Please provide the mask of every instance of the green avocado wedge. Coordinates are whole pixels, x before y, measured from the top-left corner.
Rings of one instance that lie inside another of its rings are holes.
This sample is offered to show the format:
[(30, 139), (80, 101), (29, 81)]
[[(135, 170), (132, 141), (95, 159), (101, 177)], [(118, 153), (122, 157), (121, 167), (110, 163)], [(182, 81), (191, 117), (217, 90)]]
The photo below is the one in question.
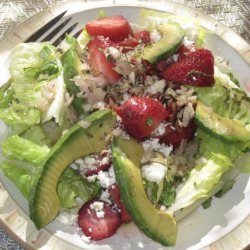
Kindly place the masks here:
[(214, 112), (213, 112), (212, 108), (209, 107), (203, 104), (202, 102), (198, 101), (197, 104), (195, 115), (195, 121), (199, 127), (205, 131), (213, 136), (218, 138), (226, 142), (245, 142), (250, 141), (250, 130), (247, 129), (240, 121), (234, 120), (229, 119), (221, 116)]
[(185, 35), (185, 31), (180, 27), (180, 25), (174, 22), (170, 22), (159, 25), (156, 30), (161, 34), (161, 38), (158, 42), (152, 43), (146, 46), (143, 51), (142, 58), (143, 59), (148, 61), (153, 64), (155, 64), (169, 56), (173, 54), (178, 50)]
[(172, 215), (168, 213), (155, 208), (148, 199), (144, 190), (143, 185), (140, 168), (140, 164), (144, 151), (141, 145), (132, 139), (126, 140), (128, 139), (117, 138), (112, 141), (112, 156), (114, 169), (117, 182), (121, 192), (121, 197), (124, 204), (134, 222), (143, 233), (152, 239), (166, 246), (171, 246), (175, 245), (177, 229), (176, 222)]
[(38, 169), (31, 188), (29, 204), (30, 212), (30, 217), (38, 229), (42, 228), (52, 221), (57, 215), (59, 208), (59, 201), (56, 190), (59, 178), (68, 165), (81, 157), (91, 154), (100, 152), (106, 146), (105, 138), (112, 130), (116, 121), (116, 116), (111, 110), (107, 109), (105, 110), (97, 111), (75, 125), (64, 135), (60, 139), (53, 147), (46, 158)]

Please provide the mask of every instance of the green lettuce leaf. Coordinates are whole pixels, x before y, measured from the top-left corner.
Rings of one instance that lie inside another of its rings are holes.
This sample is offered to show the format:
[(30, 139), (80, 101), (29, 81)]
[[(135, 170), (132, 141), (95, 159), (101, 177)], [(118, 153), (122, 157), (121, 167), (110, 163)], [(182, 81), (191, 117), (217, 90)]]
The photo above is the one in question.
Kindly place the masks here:
[(9, 107), (5, 108), (0, 108), (0, 119), (4, 121), (7, 125), (11, 126), (18, 125), (31, 125), (40, 123), (41, 113), (41, 111), (35, 108), (24, 105), (20, 103), (14, 102), (12, 102), (12, 103)]
[(13, 135), (9, 137), (6, 140), (1, 143), (2, 148), (2, 152), (5, 157), (9, 159), (19, 160), (31, 163), (35, 166), (39, 166), (39, 165), (44, 158), (45, 158), (49, 151), (49, 148), (45, 146), (40, 146), (30, 141), (20, 137), (17, 135)]
[(174, 202), (169, 209), (170, 211), (174, 212), (189, 206), (197, 201), (202, 198), (208, 197), (215, 186), (220, 180), (222, 175), (231, 167), (231, 163), (229, 159), (221, 154), (216, 154), (211, 155), (209, 160), (204, 158), (195, 168), (191, 170), (189, 176), (184, 184), (176, 194), (176, 198)]
[(22, 43), (15, 47), (10, 57), (10, 65), (9, 69), (11, 77), (11, 82), (8, 86), (8, 88), (0, 89), (0, 97), (2, 97), (0, 103), (0, 118), (9, 125), (13, 126), (18, 124), (23, 125), (32, 125), (40, 123), (42, 117), (43, 122), (53, 119), (55, 119), (57, 123), (62, 124), (63, 120), (64, 106), (63, 104), (64, 100), (65, 88), (63, 78), (61, 63), (55, 47), (47, 43)]
[(64, 209), (69, 209), (80, 206), (79, 205), (76, 201), (76, 198), (79, 197), (83, 203), (94, 197), (95, 197), (96, 193), (92, 193), (93, 189), (91, 189), (91, 184), (88, 183), (83, 177), (78, 174), (75, 173), (73, 169), (67, 168), (62, 175), (59, 180), (59, 181), (57, 188), (57, 192), (60, 203), (61, 208)]
[(48, 43), (21, 43), (15, 47), (11, 55), (10, 60), (10, 68), (9, 68), (11, 76), (14, 82), (21, 84), (31, 84), (38, 81), (45, 80), (50, 80), (56, 78), (60, 72), (60, 68), (56, 59), (55, 52), (56, 54), (56, 48)]
[(232, 81), (228, 75), (219, 71), (219, 69), (215, 68), (215, 85), (212, 87), (198, 88), (194, 88), (197, 94), (197, 98), (206, 105), (213, 108), (213, 111), (224, 117), (235, 120), (239, 121), (246, 125), (250, 124), (250, 98)]
[(240, 158), (235, 162), (235, 166), (240, 169), (241, 173), (246, 174), (250, 174), (250, 152), (245, 152), (247, 153), (242, 154)]
[(171, 211), (176, 211), (189, 206), (193, 204), (197, 201), (203, 198), (210, 197), (212, 193), (216, 186), (220, 183), (222, 175), (226, 173), (230, 169), (235, 166), (235, 162), (243, 155), (244, 150), (248, 147), (248, 143), (225, 143), (211, 136), (200, 130), (197, 131), (197, 137), (200, 141), (200, 145), (199, 152), (201, 157), (197, 159), (197, 164), (190, 172), (187, 178), (182, 187), (177, 192), (175, 201), (169, 209)]
[(12, 163), (8, 161), (5, 161), (0, 164), (0, 168), (3, 172), (5, 176), (11, 180), (21, 192), (22, 193), (24, 197), (28, 199), (29, 195), (30, 186), (31, 186), (32, 177), (28, 172), (27, 170), (23, 169)]
[(45, 145), (49, 147), (52, 145), (52, 141), (51, 140), (45, 133), (41, 125), (34, 125), (29, 127), (28, 127), (23, 131), (19, 134), (19, 136), (36, 144), (40, 146), (44, 146)]

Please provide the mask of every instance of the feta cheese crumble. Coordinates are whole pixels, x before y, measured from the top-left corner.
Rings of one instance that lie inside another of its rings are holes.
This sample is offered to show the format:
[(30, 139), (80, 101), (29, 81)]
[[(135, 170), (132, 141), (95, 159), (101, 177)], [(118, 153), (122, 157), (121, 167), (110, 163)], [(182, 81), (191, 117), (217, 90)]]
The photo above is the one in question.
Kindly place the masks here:
[(158, 93), (162, 93), (166, 85), (166, 81), (163, 79), (161, 80), (156, 81), (149, 86), (147, 87), (146, 92), (147, 93), (154, 94)]
[(142, 144), (143, 147), (145, 152), (143, 157), (142, 162), (144, 162), (144, 163), (148, 161), (152, 158), (153, 152), (158, 152), (162, 153), (165, 158), (167, 159), (171, 152), (172, 152), (173, 148), (173, 146), (171, 145), (169, 146), (164, 144), (160, 144), (158, 138), (151, 138), (149, 139), (144, 141)]
[(158, 31), (154, 29), (155, 30), (152, 30), (151, 34), (150, 32), (150, 37), (152, 41), (152, 42), (156, 43), (157, 42), (161, 39), (161, 35)]
[(93, 211), (94, 209), (97, 217), (98, 218), (103, 218), (105, 214), (104, 210), (103, 212), (104, 204), (103, 202), (95, 201), (94, 203), (90, 205), (90, 207)]
[(144, 165), (141, 170), (142, 172), (142, 176), (147, 180), (152, 182), (156, 182), (158, 185), (161, 182), (165, 175), (167, 170), (167, 168), (163, 165), (159, 163), (155, 162), (152, 162), (154, 163)]

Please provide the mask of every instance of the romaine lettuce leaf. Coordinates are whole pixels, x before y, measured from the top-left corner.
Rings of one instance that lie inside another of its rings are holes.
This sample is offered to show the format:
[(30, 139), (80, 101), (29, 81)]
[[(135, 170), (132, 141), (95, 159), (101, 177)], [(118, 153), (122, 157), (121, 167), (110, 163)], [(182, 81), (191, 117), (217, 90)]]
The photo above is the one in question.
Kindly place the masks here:
[(49, 151), (49, 148), (45, 146), (40, 146), (30, 141), (20, 137), (17, 135), (13, 135), (4, 140), (1, 144), (2, 148), (2, 152), (5, 157), (9, 159), (19, 160), (31, 163), (35, 166), (39, 166), (39, 165), (44, 158), (45, 158)]
[(59, 75), (60, 71), (60, 67), (58, 65), (57, 61), (55, 60), (56, 56), (55, 55), (56, 51), (55, 47), (47, 43), (21, 43), (15, 47), (11, 55), (10, 60), (10, 66), (9, 70), (13, 81), (19, 84), (31, 84), (35, 82), (38, 82), (42, 80), (50, 80), (55, 78)]
[[(74, 170), (67, 168), (62, 175), (59, 180), (59, 182), (57, 188), (57, 192), (60, 203), (61, 208), (64, 209), (70, 209), (78, 206), (80, 205), (76, 202), (76, 198), (79, 197), (80, 198), (82, 203), (84, 203), (90, 199), (91, 198), (95, 197), (96, 194), (93, 193), (91, 188), (91, 184), (87, 182), (84, 178), (74, 172)], [(100, 191), (100, 186), (99, 189)]]
[(205, 197), (209, 197), (209, 196), (215, 185), (219, 183), (222, 175), (231, 167), (231, 163), (229, 159), (223, 155), (217, 154), (212, 154), (209, 160), (203, 158), (194, 169), (192, 169), (189, 176), (186, 181), (177, 193), (176, 198), (173, 204), (169, 207), (169, 211), (174, 212), (189, 206), (194, 203), (200, 199)]
[(23, 169), (12, 163), (8, 161), (5, 161), (0, 164), (0, 168), (3, 172), (5, 176), (11, 180), (21, 192), (24, 196), (24, 197), (28, 199), (29, 195), (30, 186), (31, 186), (32, 177), (28, 172), (27, 170)]
[(246, 152), (244, 153), (243, 153), (239, 159), (235, 162), (235, 166), (240, 169), (241, 173), (250, 174), (250, 152)]
[(47, 43), (33, 43), (25, 44), (24, 43), (18, 45), (13, 51), (10, 57), (10, 65), (9, 69), (11, 77), (11, 82), (7, 89), (0, 89), (0, 97), (3, 97), (0, 103), (0, 119), (1, 119), (11, 126), (18, 124), (34, 125), (40, 123), (42, 117), (44, 122), (54, 118), (57, 123), (62, 123), (64, 110), (63, 99), (64, 101), (65, 88), (62, 73), (62, 66), (55, 47)]
[(239, 121), (246, 125), (250, 124), (250, 99), (230, 78), (227, 74), (220, 72), (215, 66), (215, 85), (212, 87), (199, 88), (195, 88), (198, 100), (202, 101), (206, 105), (213, 108), (213, 111), (224, 117), (235, 120)]
[(201, 156), (197, 160), (197, 165), (190, 172), (186, 180), (177, 192), (175, 201), (169, 210), (174, 212), (181, 209), (189, 206), (201, 199), (206, 197), (210, 197), (216, 185), (220, 183), (221, 178), (224, 173), (235, 166), (235, 162), (242, 156), (245, 149), (249, 146), (248, 143), (225, 143), (211, 136), (200, 130), (197, 131), (197, 137), (200, 141), (200, 145), (199, 152)]
[(64, 119), (65, 111), (64, 106), (64, 102), (65, 90), (66, 90), (63, 78), (63, 74), (61, 73), (56, 79), (52, 80), (49, 84), (53, 85), (53, 90), (55, 94), (53, 99), (51, 102), (51, 103), (47, 109), (43, 114), (43, 122), (46, 122), (52, 120), (50, 119), (55, 119), (56, 123), (57, 123), (60, 125), (62, 125)]
[(21, 125), (29, 125), (38, 124), (40, 121), (41, 115), (41, 111), (35, 108), (24, 105), (20, 103), (14, 102), (12, 102), (12, 103), (9, 107), (5, 108), (0, 108), (0, 119), (4, 121), (7, 125), (12, 126), (20, 124)]
[(35, 125), (28, 127), (23, 131), (19, 134), (19, 136), (36, 144), (40, 146), (44, 146), (45, 145), (49, 147), (52, 145), (52, 141), (51, 138), (47, 137), (47, 136), (44, 131), (42, 127), (43, 126), (36, 124), (38, 125)]

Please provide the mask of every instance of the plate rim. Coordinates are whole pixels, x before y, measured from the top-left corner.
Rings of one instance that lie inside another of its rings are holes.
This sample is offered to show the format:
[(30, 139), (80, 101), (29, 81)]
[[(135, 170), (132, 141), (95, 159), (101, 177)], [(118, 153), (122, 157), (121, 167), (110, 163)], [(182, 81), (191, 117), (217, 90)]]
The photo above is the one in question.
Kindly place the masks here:
[[(180, 7), (184, 11), (190, 12), (192, 16), (202, 21), (206, 20), (206, 25), (203, 25), (221, 38), (243, 57), (247, 63), (250, 64), (250, 45), (241, 37), (225, 25), (206, 15), (181, 4), (173, 2), (156, 0), (157, 1), (149, 0), (134, 0), (133, 3), (122, 0), (107, 1), (103, 0), (94, 0), (90, 1), (86, 0), (72, 0), (62, 3), (56, 4), (34, 15), (30, 18), (21, 23), (11, 31), (6, 34), (0, 42), (0, 66), (5, 61), (14, 45), (27, 37), (22, 34), (20, 30), (23, 26), (30, 25), (35, 19), (44, 18), (50, 20), (54, 17), (59, 14), (71, 3), (84, 5), (85, 8), (79, 9), (73, 13), (90, 9), (110, 7), (134, 7), (149, 8), (157, 10), (162, 10), (166, 11), (166, 8), (174, 9)], [(34, 249), (32, 245), (20, 238), (14, 230), (0, 218), (0, 225), (9, 236), (25, 249)], [(19, 207), (0, 181), (0, 193), (6, 192), (11, 203), (19, 209)], [(42, 26), (45, 23), (41, 21), (39, 25), (32, 25), (31, 34)], [(228, 234), (230, 234), (244, 223), (250, 224), (250, 216)], [(164, 4), (164, 9), (151, 5), (157, 2)], [(56, 236), (51, 234), (45, 229), (44, 231), (49, 234), (48, 236), (60, 241), (62, 240)], [(235, 41), (229, 40), (226, 38), (233, 35), (236, 39)], [(210, 245), (210, 246), (220, 242), (226, 235), (225, 236)], [(72, 249), (79, 249), (77, 247), (70, 245)], [(27, 214), (25, 214), (24, 218), (29, 220)], [(23, 219), (22, 215), (15, 213)], [(212, 23), (211, 27), (206, 27)], [(8, 47), (4, 45), (8, 43)], [(10, 43), (7, 41), (13, 41)], [(67, 245), (67, 242), (63, 241)]]

